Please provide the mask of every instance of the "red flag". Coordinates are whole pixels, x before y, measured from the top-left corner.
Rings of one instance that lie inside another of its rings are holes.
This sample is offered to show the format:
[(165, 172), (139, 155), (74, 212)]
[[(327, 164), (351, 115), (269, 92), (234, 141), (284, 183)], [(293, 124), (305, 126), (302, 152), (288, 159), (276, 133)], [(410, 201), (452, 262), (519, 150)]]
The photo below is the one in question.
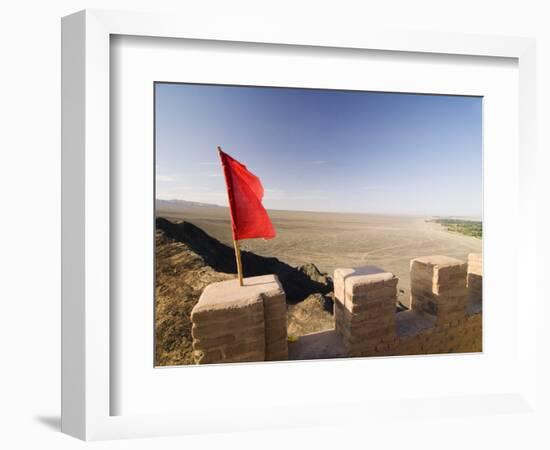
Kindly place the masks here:
[(261, 238), (270, 239), (275, 237), (275, 231), (268, 215), (261, 202), (263, 197), (264, 191), (260, 179), (252, 173), (241, 163), (222, 151), (220, 147), (218, 147), (220, 157), (224, 173), (228, 194), (233, 235), (235, 241), (252, 238)]

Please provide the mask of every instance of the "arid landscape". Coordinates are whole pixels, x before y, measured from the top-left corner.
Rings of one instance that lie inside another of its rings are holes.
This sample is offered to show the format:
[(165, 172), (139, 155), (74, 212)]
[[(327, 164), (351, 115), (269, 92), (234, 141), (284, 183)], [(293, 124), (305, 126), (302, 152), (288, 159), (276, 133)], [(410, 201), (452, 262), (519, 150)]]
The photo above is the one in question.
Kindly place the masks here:
[[(289, 335), (299, 336), (333, 327), (332, 309), (332, 274), (336, 267), (356, 267), (371, 264), (392, 272), (398, 277), (398, 302), (408, 309), (410, 296), (410, 260), (425, 255), (441, 254), (466, 260), (469, 253), (482, 251), (482, 239), (453, 232), (428, 217), (388, 216), (364, 214), (327, 213), (272, 210), (268, 211), (278, 233), (274, 240), (249, 240), (241, 242), (245, 277), (273, 273), (278, 276), (285, 289), (288, 304), (287, 317)], [(190, 313), (205, 287), (210, 283), (234, 278), (236, 270), (232, 245), (229, 212), (226, 207), (190, 202), (157, 200), (156, 263), (156, 365), (193, 364)]]
[[(469, 253), (482, 251), (482, 240), (474, 237), (448, 231), (442, 224), (430, 221), (431, 217), (407, 216), (391, 216), (364, 214), (330, 213), (270, 210), (269, 214), (277, 231), (277, 237), (272, 240), (250, 240), (241, 242), (241, 248), (266, 257), (275, 257), (292, 266), (299, 266), (311, 263), (331, 276), (336, 267), (354, 267), (370, 264), (376, 265), (394, 273), (399, 279), (399, 301), (408, 307), (409, 299), (409, 263), (411, 259), (424, 255), (441, 254), (466, 260)], [(184, 220), (194, 224), (226, 245), (232, 246), (229, 210), (224, 207), (180, 201), (157, 201), (157, 216), (173, 220)]]

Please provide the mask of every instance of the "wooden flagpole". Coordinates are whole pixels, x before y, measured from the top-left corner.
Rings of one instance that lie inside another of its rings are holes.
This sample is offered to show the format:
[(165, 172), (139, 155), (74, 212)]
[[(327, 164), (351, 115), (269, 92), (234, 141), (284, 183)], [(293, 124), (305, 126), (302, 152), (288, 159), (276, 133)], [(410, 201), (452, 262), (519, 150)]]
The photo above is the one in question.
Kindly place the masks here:
[[(238, 275), (239, 285), (243, 287), (243, 274), (241, 256), (239, 244), (238, 240), (237, 241), (234, 237), (233, 240), (234, 247), (236, 260)], [(231, 193), (230, 195), (231, 184), (231, 180), (227, 179), (228, 175), (224, 166), (223, 161), (221, 155), (222, 150), (220, 146), (217, 146), (218, 152), (220, 157), (220, 161), (222, 164), (222, 168), (224, 172), (224, 176), (226, 180), (226, 184), (228, 192), (228, 198), (229, 202), (232, 225), (234, 224), (234, 220), (232, 214)]]
[(243, 274), (242, 267), (241, 254), (240, 250), (239, 243), (237, 240), (233, 240), (235, 251), (236, 259), (238, 274), (239, 285), (243, 287)]

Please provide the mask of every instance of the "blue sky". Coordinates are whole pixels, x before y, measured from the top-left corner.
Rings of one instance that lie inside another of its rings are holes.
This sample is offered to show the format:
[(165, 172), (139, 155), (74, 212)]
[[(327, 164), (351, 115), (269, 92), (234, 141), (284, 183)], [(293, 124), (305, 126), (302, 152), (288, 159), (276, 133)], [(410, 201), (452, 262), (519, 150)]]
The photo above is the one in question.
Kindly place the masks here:
[(225, 186), (216, 149), (217, 145), (244, 164), (261, 179), (265, 189), (264, 206), (272, 209), (393, 214), (482, 216), (482, 98), (476, 97), (442, 96), (322, 90), (174, 84), (156, 84), (156, 197), (162, 199), (179, 199), (227, 205)]

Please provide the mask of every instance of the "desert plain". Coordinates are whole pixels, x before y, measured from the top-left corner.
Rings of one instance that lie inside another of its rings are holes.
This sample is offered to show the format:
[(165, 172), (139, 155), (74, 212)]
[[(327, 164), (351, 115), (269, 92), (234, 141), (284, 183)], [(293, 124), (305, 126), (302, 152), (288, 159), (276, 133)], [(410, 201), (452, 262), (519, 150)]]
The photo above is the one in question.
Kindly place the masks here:
[[(321, 271), (332, 275), (336, 267), (357, 267), (368, 264), (376, 265), (393, 273), (398, 277), (398, 300), (408, 308), (410, 301), (410, 284), (409, 265), (411, 259), (428, 255), (440, 254), (458, 258), (466, 261), (468, 253), (482, 253), (482, 240), (474, 237), (448, 231), (444, 226), (432, 221), (430, 216), (413, 216), (297, 211), (269, 210), (269, 214), (277, 232), (276, 238), (269, 240), (258, 239), (242, 241), (241, 248), (266, 257), (275, 257), (294, 267), (313, 262)], [(223, 243), (232, 246), (230, 218), (228, 208), (219, 206), (178, 201), (157, 201), (156, 215), (172, 221), (184, 220), (192, 223)]]

